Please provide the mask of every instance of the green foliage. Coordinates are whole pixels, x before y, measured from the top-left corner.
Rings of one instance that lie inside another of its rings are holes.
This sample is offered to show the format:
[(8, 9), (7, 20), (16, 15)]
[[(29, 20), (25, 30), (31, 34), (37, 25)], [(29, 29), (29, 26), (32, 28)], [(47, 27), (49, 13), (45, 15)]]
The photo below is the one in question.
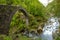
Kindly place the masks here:
[(54, 16), (59, 17), (60, 17), (60, 0), (54, 0), (53, 2), (48, 5), (46, 9), (47, 9), (47, 12), (51, 13), (49, 14), (54, 14)]
[(0, 0), (0, 4), (6, 4), (6, 0)]
[[(47, 17), (47, 14), (45, 13), (45, 7), (38, 0), (14, 0), (13, 1), (11, 0), (12, 3), (12, 5), (19, 5), (22, 6), (23, 8), (25, 8), (28, 13), (29, 14), (30, 18), (29, 18), (29, 26), (32, 29), (32, 28), (38, 27), (40, 25), (40, 23), (44, 23), (44, 21), (46, 21), (48, 17)], [(13, 18), (11, 23), (11, 26), (14, 26), (15, 25), (15, 26), (18, 26), (19, 29), (21, 27), (23, 28), (23, 26), (25, 26), (25, 25), (22, 20), (24, 20), (24, 19), (22, 19), (20, 20), (20, 18), (17, 18), (18, 16), (17, 14)], [(33, 15), (31, 16), (31, 15)], [(34, 17), (32, 18), (32, 17)], [(10, 2), (10, 1), (9, 1)], [(34, 5), (35, 4), (35, 5)], [(20, 15), (20, 14), (19, 15)], [(20, 21), (19, 21), (20, 20)]]
[[(43, 26), (44, 22), (46, 22), (46, 21), (50, 16), (50, 14), (55, 14), (55, 16), (60, 17), (60, 0), (58, 0), (54, 1), (45, 8), (38, 0), (0, 0), (0, 4), (13, 5), (19, 6), (18, 5), (23, 7), (24, 8), (25, 8), (29, 15), (29, 27), (28, 25), (29, 29), (37, 29), (35, 28), (39, 27), (40, 24), (41, 26), (41, 22)], [(27, 28), (26, 21), (26, 19), (21, 11), (20, 13), (18, 12), (13, 16), (10, 26), (10, 34), (12, 34), (20, 29), (24, 28), (23, 27)], [(29, 38), (24, 37), (21, 36), (22, 40), (25, 40), (25, 38), (27, 39)], [(7, 36), (6, 40), (10, 40)]]

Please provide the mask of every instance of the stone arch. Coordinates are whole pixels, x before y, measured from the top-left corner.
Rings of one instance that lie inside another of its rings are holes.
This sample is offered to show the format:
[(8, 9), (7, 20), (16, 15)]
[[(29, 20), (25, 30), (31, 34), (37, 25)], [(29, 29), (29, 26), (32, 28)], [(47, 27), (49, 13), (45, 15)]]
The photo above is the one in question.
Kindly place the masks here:
[(9, 32), (9, 28), (11, 20), (16, 11), (20, 11), (24, 13), (22, 14), (24, 14), (26, 18), (28, 18), (28, 14), (25, 9), (19, 6), (15, 6), (7, 5), (0, 5), (0, 34), (8, 34)]

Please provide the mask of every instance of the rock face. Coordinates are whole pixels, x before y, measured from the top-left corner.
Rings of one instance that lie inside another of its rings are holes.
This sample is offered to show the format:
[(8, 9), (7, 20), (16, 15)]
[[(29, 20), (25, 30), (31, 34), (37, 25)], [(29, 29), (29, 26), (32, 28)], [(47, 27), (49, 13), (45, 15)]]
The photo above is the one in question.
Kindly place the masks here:
[(21, 7), (14, 6), (8, 5), (0, 5), (0, 34), (8, 34), (9, 32), (9, 28), (11, 20), (16, 11), (22, 11), (23, 12), (25, 16), (27, 16), (27, 12), (25, 11), (26, 10)]

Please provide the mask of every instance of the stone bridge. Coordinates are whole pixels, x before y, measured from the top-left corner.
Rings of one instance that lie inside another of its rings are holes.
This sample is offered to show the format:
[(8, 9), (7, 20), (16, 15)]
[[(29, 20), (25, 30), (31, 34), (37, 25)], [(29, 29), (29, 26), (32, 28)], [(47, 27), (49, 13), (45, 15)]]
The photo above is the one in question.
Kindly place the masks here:
[(6, 5), (0, 5), (0, 34), (8, 34), (9, 32), (9, 31), (11, 20), (13, 16), (16, 12), (16, 11), (20, 11), (23, 12), (23, 13), (27, 19), (28, 17), (28, 15), (25, 9), (20, 6), (16, 6)]

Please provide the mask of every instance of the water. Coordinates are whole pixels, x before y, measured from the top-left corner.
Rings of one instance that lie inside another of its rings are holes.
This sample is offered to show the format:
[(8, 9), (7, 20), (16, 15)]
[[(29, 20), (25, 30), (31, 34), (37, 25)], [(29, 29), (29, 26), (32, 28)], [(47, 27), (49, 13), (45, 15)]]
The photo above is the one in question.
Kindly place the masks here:
[(44, 26), (43, 31), (41, 34), (37, 34), (34, 32), (28, 32), (28, 31), (27, 29), (24, 33), (24, 35), (33, 39), (34, 40), (38, 38), (41, 38), (43, 40), (53, 40), (53, 35), (52, 37), (53, 33), (55, 33), (57, 29), (58, 31), (59, 26), (59, 22), (57, 17), (52, 17), (50, 18), (49, 18), (47, 22), (46, 22)]
[[(59, 25), (58, 18), (54, 17), (50, 17), (52, 18), (49, 18), (47, 22), (44, 26), (43, 31), (42, 35), (41, 33), (40, 35), (42, 39), (43, 40), (53, 40), (53, 38), (52, 34), (56, 32), (56, 31), (59, 27)], [(53, 2), (53, 0), (39, 0), (39, 2), (43, 4), (43, 6), (47, 7), (49, 3)]]
[(42, 40), (53, 40), (53, 38), (52, 34), (56, 32), (56, 31), (59, 27), (59, 25), (58, 18), (54, 17), (50, 17), (52, 18), (49, 18), (43, 29), (43, 33), (41, 35)]

